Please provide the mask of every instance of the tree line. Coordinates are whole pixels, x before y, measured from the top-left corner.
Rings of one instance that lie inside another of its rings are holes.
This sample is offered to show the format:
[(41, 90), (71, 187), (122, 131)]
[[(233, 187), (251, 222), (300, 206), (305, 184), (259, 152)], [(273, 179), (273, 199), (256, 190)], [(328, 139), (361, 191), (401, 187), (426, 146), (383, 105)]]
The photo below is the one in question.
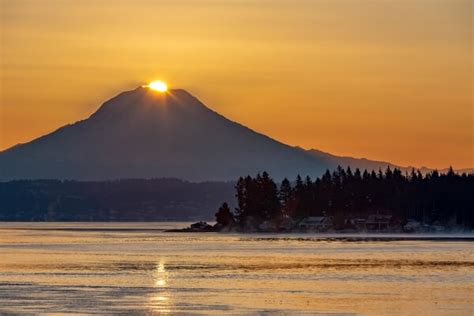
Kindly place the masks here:
[(245, 225), (249, 220), (259, 223), (287, 218), (298, 220), (311, 216), (331, 216), (337, 226), (342, 226), (348, 218), (365, 218), (372, 214), (381, 214), (392, 215), (405, 222), (409, 219), (427, 223), (451, 224), (474, 228), (474, 174), (456, 174), (451, 167), (448, 172), (441, 174), (436, 170), (424, 175), (418, 170), (413, 170), (409, 173), (403, 174), (401, 170), (388, 168), (384, 171), (353, 170), (349, 167), (345, 169), (339, 166), (332, 172), (328, 170), (320, 177), (313, 180), (308, 176), (304, 179), (298, 175), (292, 183), (286, 178), (278, 185), (266, 171), (253, 177), (249, 176), (239, 178), (235, 187), (238, 206), (232, 212), (225, 202), (216, 214), (216, 220), (223, 225), (234, 223)]
[(206, 182), (196, 183), (175, 179), (161, 179), (128, 179), (105, 181), (42, 180), (17, 180), (5, 182), (0, 182), (0, 221), (129, 221), (194, 220), (200, 218), (211, 219), (223, 199), (233, 202), (233, 189), (235, 182)]

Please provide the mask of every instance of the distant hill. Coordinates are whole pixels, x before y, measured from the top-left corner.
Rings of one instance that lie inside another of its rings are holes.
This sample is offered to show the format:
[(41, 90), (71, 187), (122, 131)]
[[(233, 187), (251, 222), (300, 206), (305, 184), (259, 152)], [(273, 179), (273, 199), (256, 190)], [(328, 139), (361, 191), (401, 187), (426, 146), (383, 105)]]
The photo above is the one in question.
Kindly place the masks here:
[(176, 179), (128, 179), (110, 181), (90, 182), (47, 180), (20, 180), (5, 182), (0, 182), (0, 221), (153, 221), (176, 220), (213, 220), (216, 211), (223, 201), (228, 201), (231, 207), (235, 206), (234, 182), (211, 182), (193, 183)]
[(210, 109), (186, 91), (178, 89), (161, 94), (143, 86), (133, 90), (124, 92), (106, 102), (87, 119), (62, 127), (51, 133), (24, 144), (17, 145), (0, 153), (0, 180), (25, 179), (55, 179), (100, 180), (132, 178), (153, 178), (168, 177), (194, 181), (232, 181), (243, 175), (267, 171), (279, 181), (284, 177), (294, 178), (295, 174), (319, 176), (327, 169), (333, 169), (338, 165), (372, 169), (386, 168), (390, 163), (336, 156), (316, 150), (308, 151), (284, 144), (228, 119)]

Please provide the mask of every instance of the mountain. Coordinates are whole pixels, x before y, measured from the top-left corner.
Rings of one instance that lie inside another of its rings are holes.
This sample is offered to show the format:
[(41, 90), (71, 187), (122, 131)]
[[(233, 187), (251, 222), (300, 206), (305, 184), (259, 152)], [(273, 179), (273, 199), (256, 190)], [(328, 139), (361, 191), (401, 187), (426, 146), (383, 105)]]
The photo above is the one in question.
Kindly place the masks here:
[[(166, 93), (160, 93), (145, 87), (139, 87), (134, 90), (124, 92), (109, 100), (87, 119), (62, 127), (51, 133), (27, 143), (17, 145), (0, 153), (0, 180), (27, 179), (55, 179), (102, 180), (132, 178), (154, 178), (169, 177), (192, 181), (221, 181), (234, 180), (241, 176), (267, 171), (277, 180), (287, 177), (293, 179), (298, 174), (315, 177), (320, 175), (327, 169), (333, 169), (337, 166), (374, 170), (397, 167), (387, 162), (336, 156), (315, 149), (306, 150), (284, 144), (228, 119), (210, 109), (186, 91), (179, 89), (171, 90)], [(412, 167), (401, 168), (408, 171)]]
[(0, 153), (0, 180), (46, 178), (88, 180), (102, 180), (106, 179), (172, 177), (194, 181), (213, 180), (234, 180), (242, 175), (255, 174), (266, 170), (278, 180), (286, 176), (294, 178), (296, 174), (317, 176), (327, 168), (334, 168), (333, 164), (320, 159), (301, 149), (284, 144), (229, 120), (208, 108), (185, 90), (176, 89), (165, 93), (160, 93), (145, 87), (140, 87), (135, 90), (124, 92), (106, 102), (87, 119), (62, 127), (51, 133), (25, 144), (17, 145)]

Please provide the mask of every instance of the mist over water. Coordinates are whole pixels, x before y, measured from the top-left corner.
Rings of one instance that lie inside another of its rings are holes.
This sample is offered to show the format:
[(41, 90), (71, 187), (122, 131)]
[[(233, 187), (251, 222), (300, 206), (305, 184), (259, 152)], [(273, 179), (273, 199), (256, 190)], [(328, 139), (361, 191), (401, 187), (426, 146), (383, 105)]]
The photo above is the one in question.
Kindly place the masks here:
[(186, 226), (186, 223), (1, 223), (0, 231), (0, 313), (129, 313), (167, 314), (184, 313), (219, 314), (226, 312), (233, 314), (267, 312), (308, 314), (323, 313), (381, 315), (473, 315), (474, 308), (474, 243), (468, 240), (418, 240), (406, 235), (398, 235), (386, 241), (380, 240), (380, 236), (359, 236), (341, 239), (338, 235), (287, 234), (283, 235), (260, 234), (168, 233), (163, 229)]

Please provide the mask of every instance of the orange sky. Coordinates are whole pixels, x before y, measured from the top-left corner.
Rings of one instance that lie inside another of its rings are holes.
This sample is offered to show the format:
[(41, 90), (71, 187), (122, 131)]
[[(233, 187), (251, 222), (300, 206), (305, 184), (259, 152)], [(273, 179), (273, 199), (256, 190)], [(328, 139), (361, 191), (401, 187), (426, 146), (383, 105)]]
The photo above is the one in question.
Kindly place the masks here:
[(0, 0), (1, 55), (0, 114), (0, 149), (31, 140), (60, 126), (89, 116), (104, 101), (124, 90), (130, 90), (152, 79), (164, 79), (173, 87), (185, 88), (213, 109), (229, 118), (291, 145), (320, 149), (336, 154), (390, 161), (402, 165), (461, 168), (474, 166), (472, 0), (377, 1), (327, 0), (314, 1), (280, 0), (257, 1), (188, 0), (153, 1), (149, 0), (119, 1)]

